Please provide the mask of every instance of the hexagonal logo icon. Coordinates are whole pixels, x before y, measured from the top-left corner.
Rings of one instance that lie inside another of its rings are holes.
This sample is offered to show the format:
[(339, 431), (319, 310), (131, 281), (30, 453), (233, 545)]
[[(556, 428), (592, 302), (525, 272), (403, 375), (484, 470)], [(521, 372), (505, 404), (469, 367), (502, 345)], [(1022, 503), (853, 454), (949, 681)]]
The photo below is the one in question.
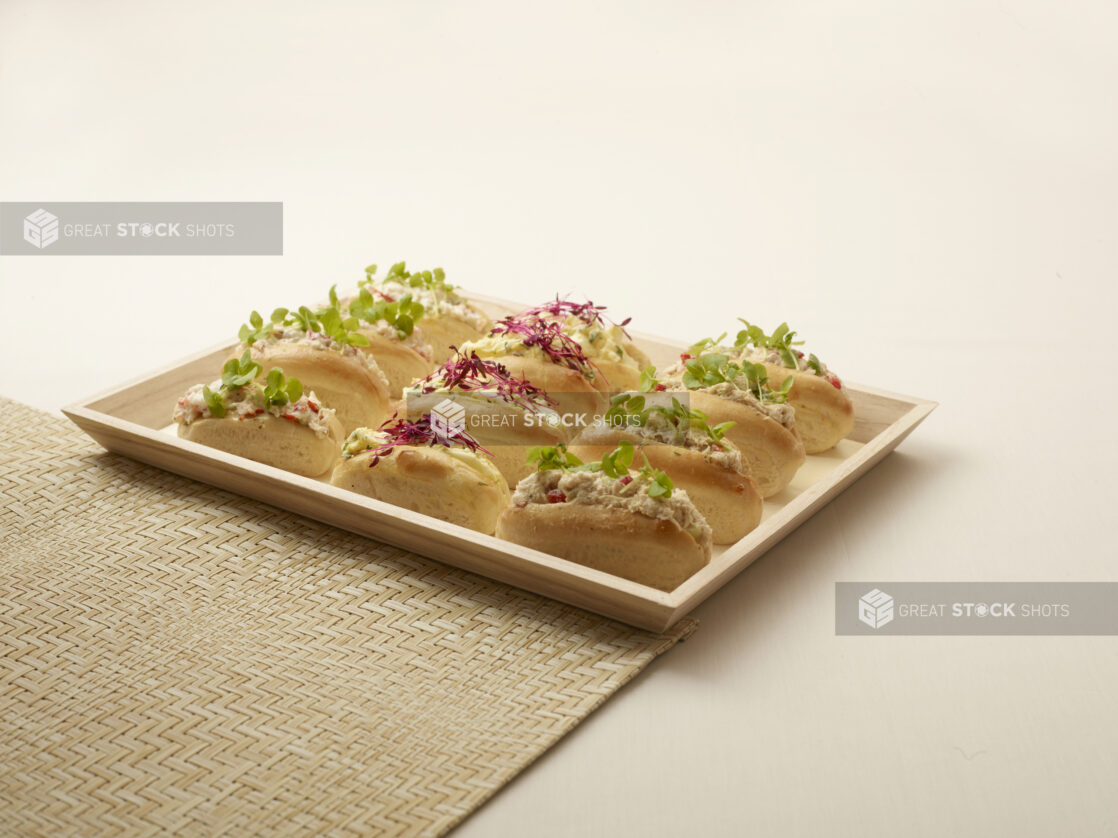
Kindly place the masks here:
[(894, 601), (892, 597), (879, 589), (875, 588), (860, 598), (858, 605), (858, 614), (859, 620), (874, 629), (880, 628), (893, 620), (894, 616)]
[(59, 239), (58, 229), (59, 225), (58, 217), (41, 208), (24, 218), (23, 237), (27, 242), (40, 249), (45, 248)]
[(448, 398), (440, 402), (431, 409), (430, 416), (431, 429), (440, 442), (446, 445), (451, 445), (451, 439), (461, 434), (465, 428), (465, 407)]

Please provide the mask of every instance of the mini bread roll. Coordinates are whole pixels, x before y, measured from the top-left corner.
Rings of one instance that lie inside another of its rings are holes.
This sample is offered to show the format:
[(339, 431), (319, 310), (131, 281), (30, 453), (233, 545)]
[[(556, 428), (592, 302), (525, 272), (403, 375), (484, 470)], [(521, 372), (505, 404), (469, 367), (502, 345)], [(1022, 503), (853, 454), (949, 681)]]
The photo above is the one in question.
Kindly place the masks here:
[(537, 471), (517, 484), (508, 508), (497, 523), (497, 537), (669, 592), (711, 560), (711, 530), (684, 490), (652, 494), (656, 477), (638, 472), (613, 477), (600, 470), (550, 468)]
[[(434, 370), (434, 364), (431, 358), (431, 348), (425, 344), (426, 333), (420, 334), (418, 329), (412, 334), (418, 336), (420, 340), (408, 342), (403, 341), (374, 327), (363, 327), (357, 330), (369, 340), (369, 345), (359, 349), (374, 359), (387, 380), (390, 394), (393, 399), (400, 399), (403, 388), (417, 378), (421, 378)], [(424, 317), (424, 327), (428, 323)]]
[(483, 325), (479, 328), (472, 323), (449, 314), (432, 314), (429, 309), (421, 321), (423, 331), (432, 350), (432, 361), (437, 367), (453, 355), (452, 347), (461, 347), (465, 342), (482, 339), (492, 326), (487, 317), (476, 307), (467, 303), (467, 307)]
[(460, 391), (439, 391), (423, 394), (405, 391), (406, 413), (410, 419), (428, 413), (437, 405), (448, 398), (466, 409), (466, 430), (479, 445), (490, 453), (492, 461), (504, 477), (510, 489), (522, 479), (535, 471), (535, 467), (527, 462), (528, 451), (535, 446), (554, 446), (567, 441), (569, 435), (562, 426), (548, 422), (545, 414), (531, 413), (517, 404)]
[(631, 364), (601, 359), (594, 361), (606, 390), (616, 392), (635, 390), (639, 389), (640, 370)]
[(809, 371), (795, 370), (780, 365), (765, 363), (770, 380), (780, 382), (790, 374), (793, 378), (793, 385), (788, 397), (788, 403), (794, 408), (796, 417), (795, 426), (807, 454), (816, 454), (829, 450), (852, 432), (854, 424), (854, 413), (853, 404), (845, 392), (823, 377)]
[(274, 342), (259, 342), (252, 345), (252, 359), (262, 365), (264, 375), (273, 368), (280, 367), (287, 376), (299, 379), (307, 391), (313, 390), (325, 404), (334, 409), (345, 433), (357, 427), (381, 424), (390, 414), (391, 403), (387, 381), (374, 363), (371, 368), (356, 354), (348, 355), (295, 342), (278, 341)]
[(198, 419), (178, 426), (178, 434), (181, 438), (305, 476), (316, 477), (327, 473), (337, 459), (344, 436), (341, 424), (333, 415), (324, 418), (330, 429), (326, 436), (320, 436), (309, 427), (265, 412), (261, 415), (242, 419), (231, 417)]
[(730, 421), (737, 423), (726, 432), (725, 437), (740, 450), (763, 497), (768, 498), (786, 488), (806, 459), (804, 446), (794, 428), (790, 429), (775, 419), (731, 398), (719, 396), (702, 389), (685, 391), (689, 399), (691, 409), (704, 412), (711, 426)]
[[(397, 301), (409, 298), (423, 307), (423, 313), (416, 320), (431, 351), (431, 360), (436, 367), (452, 356), (451, 346), (460, 346), (466, 342), (483, 338), (493, 326), (490, 318), (477, 306), (471, 302), (454, 286), (446, 282), (445, 273), (440, 267), (432, 270), (409, 271), (404, 261), (391, 266), (383, 277), (377, 278), (375, 264), (366, 269), (367, 280), (363, 284), (378, 300)], [(411, 382), (409, 377), (401, 386)], [(357, 298), (346, 300), (347, 305)]]
[(683, 489), (711, 527), (713, 544), (729, 544), (738, 541), (754, 529), (760, 522), (763, 510), (763, 500), (757, 485), (749, 474), (721, 464), (703, 451), (678, 445), (653, 442), (639, 433), (603, 424), (596, 424), (583, 431), (569, 447), (570, 451), (585, 462), (597, 461), (616, 448), (621, 441), (627, 440), (639, 448), (638, 460), (643, 453), (652, 467), (666, 472), (677, 489)]
[(645, 585), (664, 591), (670, 591), (710, 562), (709, 533), (705, 544), (683, 529), (673, 520), (653, 518), (615, 508), (558, 503), (510, 506), (500, 515), (496, 530), (497, 537)]
[(367, 451), (339, 461), (329, 481), (335, 486), (486, 534), (494, 533), (498, 516), (509, 503), (509, 489), (500, 472), (481, 454), (437, 445), (428, 447), (397, 446), (381, 456), (374, 466), (375, 452)]

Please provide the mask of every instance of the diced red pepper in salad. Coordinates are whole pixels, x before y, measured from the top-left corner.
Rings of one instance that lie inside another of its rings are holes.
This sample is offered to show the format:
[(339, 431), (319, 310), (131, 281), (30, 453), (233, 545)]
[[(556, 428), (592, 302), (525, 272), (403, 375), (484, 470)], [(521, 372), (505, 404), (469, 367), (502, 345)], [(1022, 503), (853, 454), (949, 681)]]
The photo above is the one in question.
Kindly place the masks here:
[(557, 489), (549, 490), (546, 496), (549, 503), (562, 503), (566, 502), (566, 495), (561, 491)]

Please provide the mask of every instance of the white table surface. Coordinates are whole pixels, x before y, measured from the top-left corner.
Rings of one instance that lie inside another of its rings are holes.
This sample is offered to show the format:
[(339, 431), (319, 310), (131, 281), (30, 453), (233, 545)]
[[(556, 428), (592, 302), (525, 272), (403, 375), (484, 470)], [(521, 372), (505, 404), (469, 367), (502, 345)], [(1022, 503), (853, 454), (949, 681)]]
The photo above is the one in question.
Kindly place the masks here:
[(687, 339), (734, 328), (737, 314), (770, 326), (787, 318), (845, 378), (941, 401), (941, 407), (886, 461), (699, 609), (700, 632), (661, 660), (465, 823), (458, 836), (1118, 835), (1118, 638), (834, 637), (834, 582), (849, 580), (1116, 580), (1114, 323), (1118, 267), (1118, 7), (1106, 2), (777, 3), (633, 4), (355, 4), (6, 2), (0, 5), (0, 200), (282, 200), (287, 241), (283, 257), (0, 257), (0, 393), (51, 410), (232, 335), (250, 310), (317, 298), (332, 282), (353, 283), (369, 261), (445, 266), (452, 281), (496, 295), (537, 302), (558, 292), (588, 295), (643, 330)]

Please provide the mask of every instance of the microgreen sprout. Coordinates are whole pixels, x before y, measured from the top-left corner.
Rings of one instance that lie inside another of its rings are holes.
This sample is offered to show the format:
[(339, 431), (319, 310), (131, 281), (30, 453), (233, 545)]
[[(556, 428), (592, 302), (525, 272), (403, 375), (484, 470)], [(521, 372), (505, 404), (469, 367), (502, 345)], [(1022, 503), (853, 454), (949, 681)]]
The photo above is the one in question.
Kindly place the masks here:
[(713, 350), (720, 349), (722, 340), (726, 338), (726, 333), (722, 333), (718, 338), (704, 338), (689, 346), (687, 354), (693, 356), (697, 356), (709, 350)]
[(734, 345), (736, 350), (740, 351), (751, 345), (759, 348), (772, 349), (777, 351), (784, 366), (793, 369), (799, 369), (799, 359), (803, 353), (791, 348), (803, 344), (803, 341), (794, 340), (796, 333), (790, 329), (786, 322), (780, 324), (771, 335), (767, 334), (758, 326), (750, 323), (742, 318), (737, 318), (746, 327), (738, 332)]
[(656, 499), (666, 499), (670, 498), (675, 486), (668, 474), (664, 471), (653, 468), (649, 462), (646, 455), (642, 452), (645, 464), (638, 473), (650, 481), (648, 492), (649, 496)]
[(220, 388), (218, 392), (211, 391), (209, 387), (204, 385), (202, 391), (207, 408), (212, 416), (216, 418), (221, 418), (225, 416), (226, 412), (226, 406)]
[(376, 299), (368, 286), (362, 286), (359, 291), (358, 297), (349, 303), (349, 312), (353, 317), (374, 325), (379, 321), (385, 321), (396, 329), (398, 337), (404, 339), (413, 333), (416, 322), (423, 317), (425, 310), (423, 305), (412, 298), (412, 294), (406, 294), (397, 300), (389, 299)]
[(230, 392), (246, 385), (253, 381), (262, 369), (260, 364), (251, 359), (251, 350), (246, 349), (239, 359), (231, 358), (224, 364), (222, 372), (222, 389)]
[(249, 323), (241, 325), (238, 335), (240, 341), (244, 344), (250, 346), (256, 342), (269, 337), (278, 325), (282, 325), (289, 312), (287, 308), (277, 308), (272, 313), (268, 321), (264, 321), (262, 316), (255, 310), (250, 313)]
[(660, 382), (657, 376), (657, 371), (655, 366), (650, 365), (640, 372), (639, 383), (639, 388), (641, 392), (657, 392), (666, 390), (666, 386)]
[(358, 284), (364, 286), (394, 282), (414, 288), (430, 291), (439, 299), (453, 296), (455, 286), (447, 282), (445, 271), (441, 268), (411, 272), (406, 269), (406, 262), (402, 261), (394, 264), (390, 267), (384, 277), (378, 280), (375, 276), (377, 272), (377, 264), (371, 264), (365, 268), (365, 279)]
[(566, 444), (560, 443), (555, 446), (532, 446), (527, 453), (526, 464), (536, 465), (538, 471), (554, 470), (573, 471), (581, 468), (585, 465), (580, 458), (568, 451)]
[(681, 379), (684, 386), (690, 390), (701, 389), (727, 382), (741, 389), (750, 391), (761, 403), (785, 403), (794, 380), (792, 375), (787, 376), (778, 388), (773, 388), (769, 383), (767, 372), (763, 364), (742, 360), (738, 362), (731, 361), (727, 353), (711, 352), (684, 359), (684, 369)]
[(290, 402), (297, 402), (303, 394), (303, 387), (297, 378), (285, 378), (281, 368), (273, 368), (268, 372), (264, 388), (265, 401), (267, 406), (282, 406)]

